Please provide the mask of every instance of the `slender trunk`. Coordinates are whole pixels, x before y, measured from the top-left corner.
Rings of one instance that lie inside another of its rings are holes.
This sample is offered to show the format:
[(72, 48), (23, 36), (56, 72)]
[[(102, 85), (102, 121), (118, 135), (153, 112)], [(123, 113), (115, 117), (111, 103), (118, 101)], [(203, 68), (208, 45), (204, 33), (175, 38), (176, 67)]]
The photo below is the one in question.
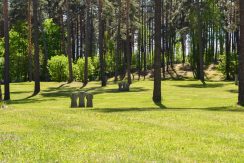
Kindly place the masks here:
[(144, 25), (144, 32), (143, 30), (144, 36), (143, 40), (144, 42), (144, 46), (143, 44), (144, 48), (144, 53), (143, 57), (144, 67), (144, 74), (143, 72), (144, 80), (145, 80), (147, 73), (147, 26), (146, 25), (147, 13), (145, 13), (143, 18), (144, 20), (143, 27)]
[(181, 37), (183, 38), (181, 38), (182, 52), (182, 61), (183, 67), (185, 64), (186, 59), (184, 58), (186, 58), (185, 53), (185, 42), (183, 34)]
[(37, 0), (33, 0), (33, 16), (34, 38), (34, 74), (35, 84), (34, 93), (35, 95), (39, 93), (40, 91), (40, 69), (39, 52), (39, 36), (38, 19), (38, 5), (39, 1)]
[(226, 68), (225, 66), (226, 72), (226, 80), (230, 80), (230, 38), (229, 33), (230, 32), (226, 31)]
[(30, 83), (33, 79), (32, 74), (33, 74), (32, 69), (33, 68), (32, 61), (33, 63), (32, 54), (32, 23), (31, 8), (31, 0), (28, 0), (28, 61), (29, 59), (28, 66), (28, 79)]
[(88, 56), (92, 54), (89, 54), (90, 50), (90, 25), (89, 26), (90, 22), (90, 2), (91, 4), (90, 0), (86, 0), (86, 34), (85, 38), (86, 42), (85, 51), (85, 58), (84, 73), (84, 79), (83, 84), (85, 87), (88, 83)]
[(104, 25), (103, 8), (103, 0), (98, 0), (99, 6), (98, 5), (99, 19), (99, 51), (100, 67), (100, 73), (101, 85), (102, 87), (106, 86), (107, 83), (106, 79), (104, 65), (104, 49), (103, 51), (104, 47)]
[(68, 32), (67, 41), (67, 50), (69, 69), (69, 77), (68, 81), (70, 84), (73, 80), (73, 75), (72, 60), (72, 47), (71, 32), (71, 18), (70, 9), (70, 5), (68, 0), (66, 0), (67, 14), (67, 34)]
[(119, 72), (118, 74), (119, 68), (119, 56), (121, 51), (120, 47), (121, 49), (121, 28), (120, 30), (121, 26), (121, 20), (120, 16), (121, 10), (121, 0), (118, 0), (118, 8), (119, 6), (118, 13), (118, 19), (117, 17), (118, 21), (117, 34), (117, 39), (116, 37), (117, 41), (115, 58), (115, 79), (113, 80), (118, 81), (118, 76)]
[(67, 53), (66, 50), (65, 35), (65, 30), (63, 16), (63, 12), (61, 9), (61, 29), (62, 35), (61, 33), (62, 37), (61, 44), (62, 47), (61, 48), (62, 54), (66, 54)]
[(71, 19), (70, 22), (71, 20), (71, 44), (72, 58), (74, 62), (76, 59), (75, 44), (75, 24), (74, 20)]
[(127, 76), (128, 84), (131, 84), (132, 83), (131, 78), (131, 52), (130, 48), (131, 40), (130, 31), (131, 33), (130, 28), (130, 22), (129, 18), (130, 19), (129, 15), (130, 11), (130, 0), (127, 0), (126, 2), (127, 6), (126, 19), (126, 48), (127, 64)]
[(77, 15), (76, 19), (77, 17), (76, 24), (76, 61), (77, 59), (78, 58), (80, 57), (79, 50), (79, 15)]
[(10, 100), (10, 89), (9, 82), (10, 84), (9, 67), (9, 26), (8, 21), (9, 23), (8, 14), (8, 0), (4, 0), (3, 8), (4, 18), (4, 37), (5, 47), (5, 51), (4, 60), (5, 58), (4, 67), (4, 100)]
[(84, 56), (83, 53), (83, 14), (81, 11), (80, 16), (80, 43), (79, 41), (80, 45), (80, 57), (84, 58), (82, 57)]

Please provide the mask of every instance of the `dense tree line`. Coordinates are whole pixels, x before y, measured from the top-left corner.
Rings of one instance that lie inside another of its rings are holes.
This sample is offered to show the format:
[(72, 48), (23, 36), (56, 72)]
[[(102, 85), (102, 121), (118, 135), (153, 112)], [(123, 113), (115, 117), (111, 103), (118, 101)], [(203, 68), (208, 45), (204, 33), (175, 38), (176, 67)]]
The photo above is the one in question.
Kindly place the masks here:
[[(77, 80), (82, 81), (84, 86), (91, 80), (100, 80), (102, 86), (106, 86), (108, 77), (114, 77), (114, 81), (127, 80), (130, 85), (135, 79), (134, 75), (137, 74), (140, 81), (142, 75), (144, 80), (148, 74), (153, 74), (154, 80), (154, 92), (153, 99), (156, 103), (161, 101), (161, 80), (165, 78), (167, 73), (175, 72), (175, 64), (189, 65), (195, 77), (205, 84), (205, 67), (211, 64), (218, 64), (219, 69), (224, 73), (226, 80), (233, 80), (239, 73), (240, 87), (240, 93), (244, 92), (242, 75), (243, 69), (242, 45), (242, 23), (240, 14), (243, 9), (242, 2), (238, 0), (123, 0), (8, 0), (3, 0), (0, 5), (3, 9), (0, 15), (0, 56), (5, 58), (0, 61), (4, 69), (3, 73), (5, 88), (5, 92), (9, 92), (9, 83), (16, 81), (35, 81), (34, 95), (40, 91), (40, 81), (46, 81), (55, 80), (59, 81), (66, 80), (70, 82)], [(239, 103), (243, 105), (244, 97), (240, 95)], [(6, 93), (6, 100), (11, 97)], [(240, 65), (238, 71), (238, 56)]]

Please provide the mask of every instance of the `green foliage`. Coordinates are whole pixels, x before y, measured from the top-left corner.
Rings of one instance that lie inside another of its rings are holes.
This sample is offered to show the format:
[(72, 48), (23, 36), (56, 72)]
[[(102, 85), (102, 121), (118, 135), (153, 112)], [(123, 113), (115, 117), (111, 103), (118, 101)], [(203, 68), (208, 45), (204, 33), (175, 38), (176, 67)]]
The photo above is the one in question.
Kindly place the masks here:
[(182, 58), (182, 53), (183, 55), (182, 51), (182, 47), (181, 43), (177, 42), (179, 43), (176, 43), (175, 47), (176, 45), (175, 50), (176, 53), (175, 58), (175, 62), (177, 63), (181, 63), (183, 59)]
[[(236, 74), (238, 73), (238, 69), (237, 68), (238, 65), (237, 58), (236, 59), (237, 55), (233, 53), (231, 53), (230, 56), (230, 60), (229, 67), (230, 65), (229, 69), (230, 71), (229, 73), (231, 74), (229, 74), (232, 79), (234, 79)], [(220, 57), (220, 61), (218, 67), (217, 67), (219, 71), (225, 75), (227, 75), (226, 70), (226, 55), (221, 55)]]
[[(66, 81), (68, 78), (69, 73), (68, 70), (68, 59), (67, 57), (63, 55), (59, 56), (58, 55), (53, 57), (48, 61), (48, 68), (51, 78), (52, 81), (57, 81), (61, 82), (62, 81)], [(76, 63), (72, 63), (73, 71), (73, 76), (76, 81), (84, 81), (84, 72), (85, 58), (79, 58)], [(96, 79), (97, 75), (98, 77), (99, 65), (99, 61), (98, 57), (92, 57), (94, 58), (89, 57), (88, 60), (88, 77), (90, 81)]]
[(4, 58), (2, 57), (0, 57), (0, 80), (3, 80), (4, 66)]
[(66, 81), (68, 76), (68, 58), (63, 55), (59, 56), (55, 56), (51, 58), (48, 62), (48, 68), (51, 78), (53, 81), (57, 81), (61, 82), (62, 81)]
[(115, 65), (113, 52), (112, 54), (110, 50), (109, 52), (106, 53), (105, 63), (106, 71), (107, 73), (111, 73), (114, 72), (114, 67)]
[(40, 40), (41, 46), (43, 53), (44, 53), (46, 49), (48, 54), (49, 59), (53, 56), (60, 54), (61, 38), (61, 32), (60, 27), (53, 22), (53, 19), (46, 19), (43, 23), (43, 31), (41, 37), (41, 42)]
[[(79, 58), (76, 64), (77, 64), (77, 73), (76, 78), (77, 76), (76, 80), (83, 81), (84, 81), (84, 70), (85, 62), (85, 58)], [(88, 76), (91, 81), (94, 77), (95, 72), (95, 68), (93, 64), (93, 61), (91, 57), (89, 57), (88, 60)]]
[[(27, 24), (24, 22), (19, 22), (18, 24), (11, 29), (9, 33), (10, 45), (10, 73), (11, 81), (22, 81), (26, 80), (28, 71), (28, 54), (27, 47), (28, 49), (27, 30)], [(4, 55), (4, 41), (3, 37), (0, 41), (0, 56), (3, 57)]]

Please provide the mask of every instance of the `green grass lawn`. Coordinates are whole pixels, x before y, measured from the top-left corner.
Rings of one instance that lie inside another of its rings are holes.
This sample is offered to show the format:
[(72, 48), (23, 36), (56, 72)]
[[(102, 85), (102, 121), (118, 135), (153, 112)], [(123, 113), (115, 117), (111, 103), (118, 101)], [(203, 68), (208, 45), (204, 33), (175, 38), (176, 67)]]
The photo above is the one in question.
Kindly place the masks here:
[(67, 85), (60, 83), (41, 83), (42, 91), (39, 96), (29, 97), (32, 93), (33, 87), (33, 83), (19, 83), (11, 85), (12, 97), (12, 101), (8, 103), (8, 109), (0, 109), (0, 162), (151, 162), (151, 161), (162, 162), (244, 162), (244, 109), (236, 106), (237, 98), (237, 88), (232, 82), (207, 82), (207, 86), (203, 87), (199, 81), (163, 81), (163, 93), (164, 101), (162, 105), (156, 105), (151, 101), (152, 95), (153, 81), (142, 81), (140, 82), (135, 82), (132, 86), (131, 92), (125, 93), (118, 93), (116, 84), (110, 83), (108, 87), (104, 88), (99, 87), (99, 82), (93, 82), (83, 89), (93, 93), (95, 96), (93, 109), (73, 109), (69, 108), (70, 102), (69, 96), (72, 91), (80, 90), (81, 84), (77, 83)]

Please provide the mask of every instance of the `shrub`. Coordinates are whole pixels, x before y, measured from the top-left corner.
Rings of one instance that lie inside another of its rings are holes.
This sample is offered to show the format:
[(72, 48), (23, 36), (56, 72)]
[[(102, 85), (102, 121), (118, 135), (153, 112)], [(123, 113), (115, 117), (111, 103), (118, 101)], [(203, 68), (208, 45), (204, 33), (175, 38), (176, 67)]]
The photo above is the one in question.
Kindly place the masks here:
[[(230, 74), (229, 74), (232, 79), (234, 79), (235, 75), (236, 73), (237, 75), (237, 64), (238, 66), (237, 58), (236, 54), (232, 53), (230, 56), (230, 66), (229, 71), (230, 69)], [(222, 55), (221, 57), (220, 55), (220, 59), (218, 67), (217, 67), (219, 71), (225, 75), (227, 75), (226, 72), (226, 55)]]
[[(78, 71), (76, 72), (78, 72), (77, 76), (77, 80), (84, 81), (84, 72), (85, 58), (80, 58), (79, 60), (78, 58), (77, 65)], [(95, 69), (95, 68), (93, 64), (92, 58), (88, 58), (88, 76), (91, 81), (94, 77)]]
[(48, 68), (51, 78), (51, 80), (60, 82), (62, 81), (66, 81), (68, 76), (68, 58), (63, 55), (59, 56), (55, 56), (51, 58), (48, 62)]

